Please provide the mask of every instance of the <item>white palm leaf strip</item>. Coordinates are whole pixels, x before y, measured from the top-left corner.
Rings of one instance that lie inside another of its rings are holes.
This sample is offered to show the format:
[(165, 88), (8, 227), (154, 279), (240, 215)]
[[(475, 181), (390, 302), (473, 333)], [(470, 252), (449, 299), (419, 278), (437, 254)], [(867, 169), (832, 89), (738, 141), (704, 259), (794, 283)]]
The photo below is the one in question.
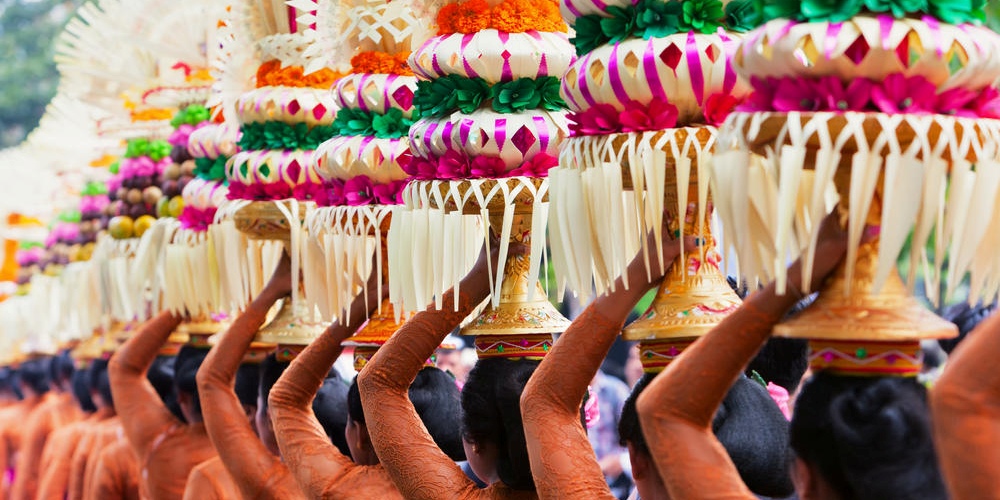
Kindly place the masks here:
[[(849, 140), (861, 146), (851, 160), (851, 184), (848, 194), (848, 277), (854, 270), (854, 263), (881, 174), (882, 196), (881, 246), (876, 271), (876, 287), (881, 287), (895, 267), (896, 258), (912, 229), (910, 286), (914, 281), (917, 262), (924, 266), (929, 296), (936, 302), (946, 297), (938, 297), (942, 277), (947, 270), (946, 296), (952, 295), (965, 275), (973, 275), (972, 295), (976, 298), (993, 298), (1000, 287), (1000, 261), (985, 250), (999, 239), (996, 217), (996, 197), (1000, 189), (1000, 164), (996, 161), (997, 125), (979, 122), (978, 133), (974, 121), (959, 118), (888, 115), (877, 115), (882, 134), (869, 143), (862, 126), (865, 116), (846, 114), (846, 125), (835, 138), (826, 139), (826, 117), (814, 115), (808, 126), (797, 132), (798, 115), (792, 115), (776, 140), (781, 144), (787, 137), (791, 145), (783, 147), (779, 154), (768, 151), (760, 169), (752, 159), (746, 169), (746, 156), (731, 151), (717, 156), (714, 170), (716, 189), (732, 193), (716, 193), (725, 224), (735, 226), (727, 238), (735, 237), (741, 275), (753, 279), (764, 277), (786, 263), (778, 255), (797, 239), (806, 267), (803, 274), (807, 277), (814, 258), (818, 221), (831, 204), (831, 179), (840, 160), (837, 154)], [(795, 183), (782, 177), (795, 170), (796, 148), (802, 148), (814, 136), (821, 142), (812, 178), (800, 181), (795, 204), (790, 200)], [(765, 117), (743, 116), (731, 123), (731, 130), (747, 130), (753, 138)], [(914, 141), (905, 151), (894, 133), (901, 126), (908, 126), (916, 132)], [(741, 224), (738, 212), (744, 191), (752, 208), (747, 224)], [(937, 234), (933, 262), (924, 247), (932, 234)], [(769, 200), (778, 200), (783, 204), (779, 221)], [(758, 267), (758, 256), (771, 253), (770, 264)], [(941, 130), (931, 142), (930, 127), (934, 119)], [(746, 184), (737, 182), (741, 168), (751, 175)], [(775, 184), (770, 178), (779, 178), (780, 196), (770, 192)], [(788, 209), (797, 204), (799, 214), (789, 219)], [(962, 159), (971, 155), (980, 159), (975, 166)], [(780, 162), (782, 166), (772, 175), (767, 171)], [(946, 163), (944, 155), (957, 160)]]

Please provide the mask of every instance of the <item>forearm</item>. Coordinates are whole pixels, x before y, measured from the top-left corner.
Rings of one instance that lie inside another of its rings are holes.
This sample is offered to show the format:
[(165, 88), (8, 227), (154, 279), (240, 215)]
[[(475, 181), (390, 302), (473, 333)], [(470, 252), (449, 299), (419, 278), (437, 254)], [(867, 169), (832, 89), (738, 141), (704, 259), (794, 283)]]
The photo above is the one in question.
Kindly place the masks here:
[(119, 348), (109, 365), (109, 374), (112, 378), (112, 383), (114, 386), (114, 379), (139, 378), (143, 377), (157, 356), (160, 348), (180, 323), (181, 319), (169, 312), (164, 311), (143, 324), (134, 336)]
[(267, 309), (251, 304), (230, 326), (222, 335), (218, 343), (211, 350), (197, 374), (197, 380), (200, 393), (227, 391), (232, 392), (236, 374), (242, 361), (243, 356), (252, 344), (254, 336), (266, 319)]

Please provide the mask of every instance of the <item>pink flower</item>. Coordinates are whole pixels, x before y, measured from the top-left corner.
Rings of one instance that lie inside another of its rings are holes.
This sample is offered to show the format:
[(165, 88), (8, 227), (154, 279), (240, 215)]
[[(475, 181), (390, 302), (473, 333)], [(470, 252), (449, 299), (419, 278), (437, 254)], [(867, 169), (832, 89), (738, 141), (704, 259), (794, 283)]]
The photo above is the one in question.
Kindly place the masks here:
[(968, 117), (978, 117), (976, 111), (969, 108), (980, 94), (970, 90), (956, 87), (943, 92), (937, 96), (934, 108), (937, 113)]
[(198, 231), (205, 231), (214, 220), (215, 215), (217, 211), (217, 207), (209, 207), (205, 209), (199, 209), (191, 207), (185, 207), (178, 218), (183, 228)]
[(411, 181), (411, 180), (396, 181), (394, 184), (398, 184), (396, 191), (395, 200), (395, 204), (401, 205), (405, 203), (404, 202), (403, 194), (406, 188)]
[(503, 177), (506, 171), (506, 163), (500, 158), (482, 155), (474, 158), (471, 163), (470, 173), (472, 177), (481, 178), (496, 178)]
[(595, 427), (600, 420), (600, 409), (597, 392), (588, 386), (588, 397), (584, 406), (585, 422), (588, 429)]
[(667, 101), (655, 100), (646, 105), (633, 101), (626, 104), (626, 110), (621, 113), (619, 117), (622, 132), (632, 132), (669, 129), (676, 125), (678, 116), (678, 109)]
[(373, 199), (373, 184), (367, 176), (361, 175), (352, 178), (344, 183), (344, 195), (347, 205), (354, 206), (358, 206), (367, 205), (371, 203)]
[(396, 204), (400, 192), (405, 185), (405, 181), (397, 181), (385, 184), (376, 184), (373, 189), (375, 198), (379, 204), (388, 205)]
[(754, 76), (751, 80), (751, 85), (753, 91), (746, 101), (737, 107), (738, 111), (754, 112), (765, 111), (772, 111), (775, 92), (778, 85), (778, 80), (773, 78), (762, 79)]
[(345, 204), (344, 189), (344, 182), (338, 179), (332, 179), (325, 182), (323, 186), (325, 190), (325, 196), (319, 199), (318, 202), (321, 206), (340, 206)]
[(569, 114), (568, 118), (570, 122), (569, 126), (573, 135), (597, 135), (619, 131), (621, 127), (619, 116), (619, 112), (612, 106), (608, 104), (598, 104), (583, 112)]
[(792, 413), (789, 407), (789, 403), (790, 397), (786, 389), (771, 382), (768, 382), (767, 389), (769, 394), (781, 411), (787, 420), (790, 420)]
[(925, 78), (921, 76), (915, 76), (908, 78), (900, 73), (888, 75), (880, 85), (874, 85), (872, 91), (872, 101), (879, 110), (885, 113), (925, 113), (934, 111), (936, 87)]
[(180, 146), (187, 147), (189, 135), (195, 130), (194, 126), (187, 124), (182, 124), (169, 136), (168, 141), (172, 146)]
[(228, 186), (227, 199), (232, 200), (236, 200), (245, 199), (246, 186), (239, 182), (231, 181)]
[(970, 106), (979, 117), (996, 119), (1000, 119), (1000, 93), (995, 87), (986, 87), (975, 99)]
[(316, 201), (325, 198), (326, 190), (322, 184), (311, 182), (306, 182), (295, 186), (292, 190), (292, 197), (301, 201)]
[(405, 164), (400, 165), (407, 174), (414, 178), (422, 180), (427, 180), (434, 179), (437, 171), (437, 162), (431, 159), (421, 158), (413, 158)]
[(520, 176), (529, 177), (547, 177), (550, 169), (558, 164), (558, 159), (546, 153), (539, 153), (533, 157), (527, 162), (520, 167), (507, 173), (507, 177), (516, 177)]
[(451, 180), (468, 178), (470, 171), (469, 159), (457, 151), (449, 150), (442, 156), (438, 160), (435, 178), (445, 180)]
[(262, 188), (263, 197), (259, 199), (268, 200), (280, 200), (292, 198), (292, 190), (290, 186), (283, 182), (273, 182), (275, 183), (263, 184)]
[(817, 87), (813, 82), (803, 79), (795, 79), (787, 78), (779, 81), (776, 87), (772, 104), (773, 110), (781, 112), (806, 111), (817, 111), (821, 109), (822, 103)]
[(870, 96), (873, 84), (868, 79), (856, 79), (846, 86), (840, 79), (834, 76), (825, 76), (816, 81), (813, 86), (817, 93), (820, 109), (826, 111), (863, 111), (869, 109)]
[(735, 110), (740, 103), (740, 100), (729, 94), (716, 93), (708, 97), (705, 102), (703, 109), (704, 116), (707, 124), (718, 127), (722, 125), (730, 114)]

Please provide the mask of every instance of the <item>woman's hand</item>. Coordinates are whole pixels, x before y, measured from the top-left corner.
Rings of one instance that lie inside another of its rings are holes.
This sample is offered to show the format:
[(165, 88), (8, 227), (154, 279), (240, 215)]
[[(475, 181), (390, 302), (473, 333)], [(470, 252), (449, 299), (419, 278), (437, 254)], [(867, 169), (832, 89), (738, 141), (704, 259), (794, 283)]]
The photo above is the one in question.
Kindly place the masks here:
[[(846, 255), (848, 244), (846, 231), (842, 227), (839, 214), (839, 209), (836, 209), (821, 222), (814, 257), (809, 289), (815, 291), (821, 286), (823, 281), (840, 265)], [(794, 289), (798, 289), (802, 283), (802, 266), (801, 259), (789, 267), (787, 281)], [(863, 242), (870, 241), (875, 236), (867, 236), (863, 238)]]
[(255, 301), (266, 308), (270, 308), (277, 300), (291, 295), (292, 289), (292, 273), (290, 256), (285, 252), (283, 252), (272, 276)]

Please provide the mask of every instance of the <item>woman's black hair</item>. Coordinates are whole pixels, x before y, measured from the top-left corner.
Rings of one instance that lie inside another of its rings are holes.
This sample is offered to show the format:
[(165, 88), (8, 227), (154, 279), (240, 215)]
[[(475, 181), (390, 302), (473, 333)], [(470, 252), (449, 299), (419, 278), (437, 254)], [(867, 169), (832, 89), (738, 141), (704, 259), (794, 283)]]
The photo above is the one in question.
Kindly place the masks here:
[(177, 400), (176, 394), (174, 388), (174, 379), (176, 358), (173, 356), (158, 356), (154, 361), (147, 373), (147, 378), (158, 394), (164, 404), (175, 417), (182, 422), (186, 422)]
[(535, 360), (520, 359), (489, 358), (479, 360), (469, 373), (461, 395), (461, 404), (463, 411), (462, 432), (465, 439), (474, 443), (495, 443), (498, 452), (497, 473), (500, 481), (512, 489), (531, 491), (536, 489), (531, 473), (520, 409), (520, 398), (526, 384), (540, 362)]
[(72, 381), (72, 391), (74, 398), (83, 412), (88, 413), (92, 413), (96, 411), (96, 407), (93, 402), (90, 394), (89, 375), (88, 370), (77, 370), (73, 372)]
[(34, 392), (39, 395), (47, 393), (50, 388), (50, 383), (48, 365), (48, 358), (38, 358), (29, 360), (22, 363), (19, 370), (20, 380), (21, 384), (29, 388)]
[(347, 396), (349, 388), (348, 384), (335, 374), (325, 379), (314, 399), (312, 405), (313, 412), (328, 437), (343, 455), (350, 456), (350, 450), (347, 444), (345, 433), (347, 421)]
[(235, 378), (234, 390), (238, 398), (242, 405), (256, 407), (258, 403), (258, 394), (260, 378), (260, 365), (255, 363), (243, 363), (238, 369)]
[(790, 394), (795, 392), (799, 385), (804, 374), (808, 368), (808, 340), (802, 339), (771, 337), (747, 367), (746, 373), (749, 377), (753, 371), (761, 376), (765, 381), (773, 383), (786, 389)]
[[(712, 428), (717, 438), (726, 450), (748, 488), (755, 494), (770, 497), (785, 497), (794, 493), (794, 486), (789, 475), (790, 455), (788, 445), (788, 423), (764, 387), (741, 375), (731, 388), (713, 418)], [(653, 380), (656, 374), (645, 373), (636, 384), (632, 392), (624, 404), (619, 424), (620, 445), (625, 446), (630, 443), (639, 452), (651, 456), (641, 428), (636, 407), (637, 399)]]
[(88, 370), (88, 384), (91, 391), (100, 394), (101, 398), (109, 405), (113, 407), (114, 403), (108, 372), (108, 360), (102, 359), (97, 359), (92, 362)]
[(267, 408), (269, 394), (272, 388), (290, 364), (288, 361), (278, 361), (275, 354), (271, 353), (260, 363), (260, 375), (258, 389), (258, 394), (264, 408)]
[(174, 379), (174, 387), (178, 394), (183, 394), (188, 396), (192, 402), (192, 409), (196, 415), (201, 415), (202, 411), (200, 399), (197, 388), (197, 383), (196, 379), (197, 373), (208, 353), (208, 349), (185, 345), (176, 356)]
[(19, 369), (13, 368), (5, 368), (7, 371), (7, 383), (15, 398), (19, 401), (25, 399), (20, 384), (20, 373)]
[(926, 389), (913, 379), (894, 377), (846, 377), (820, 372), (805, 384), (797, 400), (790, 430), (791, 446), (798, 457), (815, 468), (838, 496), (844, 500), (944, 499), (947, 495), (935, 452), (926, 400)]
[(75, 365), (69, 350), (64, 350), (49, 360), (49, 376), (51, 381), (56, 384), (60, 384), (64, 382), (71, 382), (75, 369)]
[(975, 306), (970, 306), (966, 301), (949, 307), (942, 313), (942, 317), (953, 323), (958, 327), (959, 333), (958, 337), (938, 340), (940, 346), (949, 354), (953, 351), (956, 346), (982, 321), (992, 314), (997, 308), (997, 303), (986, 305), (978, 304)]
[[(416, 376), (408, 391), (408, 396), (425, 427), (440, 449), (453, 460), (462, 461), (466, 459), (462, 439), (462, 406), (460, 393), (453, 377), (438, 368), (424, 367)], [(352, 420), (364, 424), (365, 420), (356, 377), (347, 391), (348, 414)]]

